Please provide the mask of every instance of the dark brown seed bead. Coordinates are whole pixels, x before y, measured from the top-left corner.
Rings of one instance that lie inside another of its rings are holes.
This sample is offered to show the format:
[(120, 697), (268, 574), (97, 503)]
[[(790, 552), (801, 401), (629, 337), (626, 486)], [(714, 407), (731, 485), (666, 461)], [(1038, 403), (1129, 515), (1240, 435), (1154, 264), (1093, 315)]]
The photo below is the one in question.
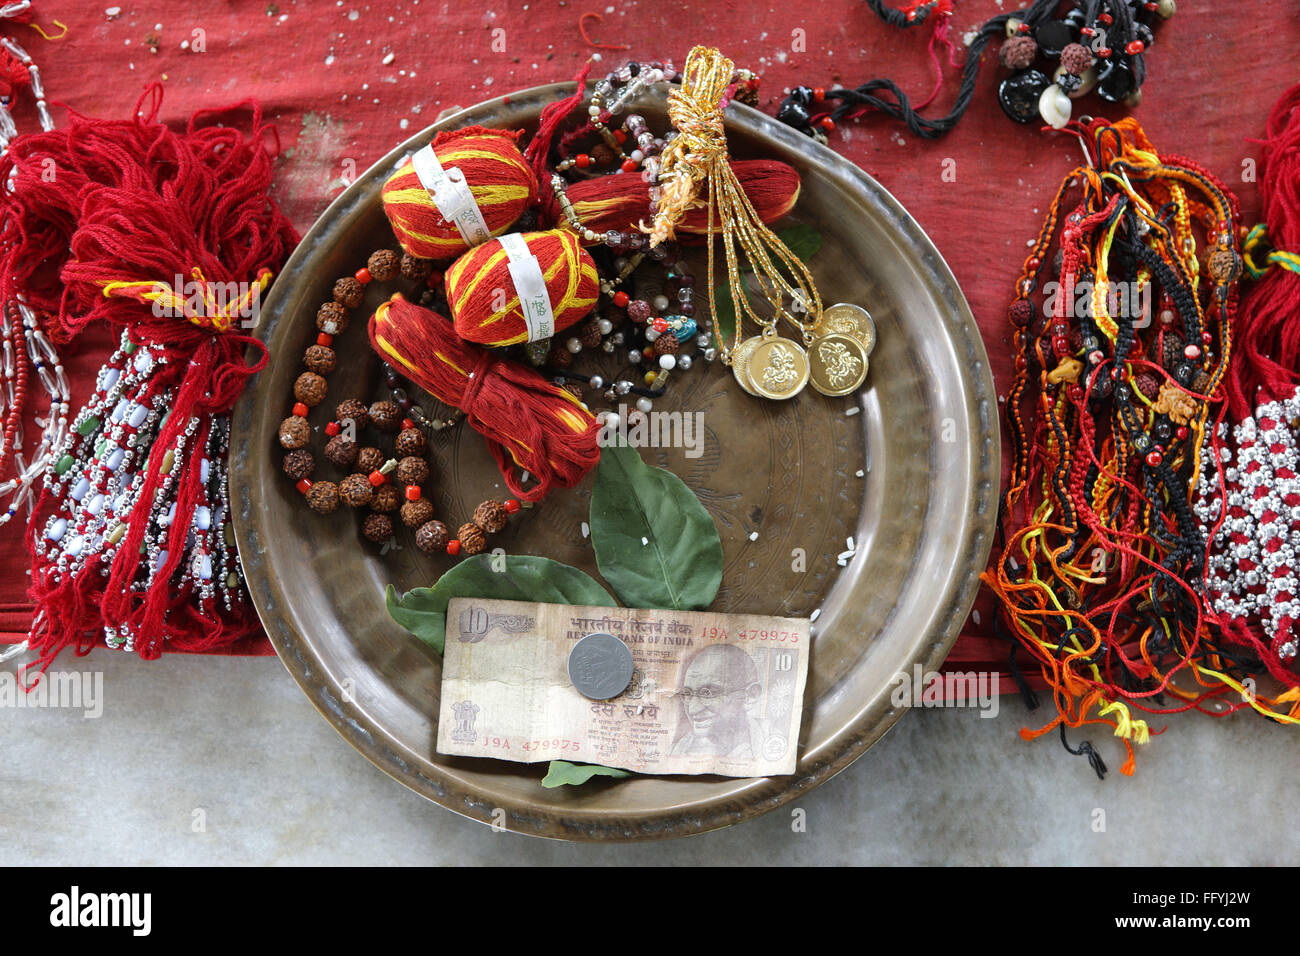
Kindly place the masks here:
[(496, 500), (489, 499), (479, 504), (473, 514), (473, 522), (488, 533), (495, 533), (501, 531), (506, 525), (508, 521), (508, 514), (503, 503)]
[(356, 508), (363, 507), (370, 504), (374, 495), (373, 488), (365, 474), (355, 473), (343, 479), (339, 486), (340, 495), (349, 506)]
[(333, 293), (334, 301), (347, 309), (355, 309), (360, 305), (364, 297), (365, 288), (358, 280), (350, 276), (338, 279), (334, 286)]
[(375, 543), (380, 543), (392, 537), (394, 530), (393, 522), (386, 514), (371, 513), (364, 521), (362, 528), (363, 535), (369, 540)]
[(567, 348), (562, 345), (552, 346), (547, 358), (547, 363), (558, 368), (566, 368), (573, 364), (573, 355)]
[(415, 456), (406, 456), (399, 461), (396, 470), (397, 482), (402, 485), (420, 485), (429, 477), (429, 467), (425, 459)]
[(342, 435), (337, 435), (328, 442), (325, 451), (325, 457), (332, 464), (341, 469), (350, 469), (356, 464), (359, 451), (359, 447), (356, 442), (350, 441)]
[(400, 408), (394, 401), (382, 400), (374, 403), (370, 406), (368, 412), (371, 423), (382, 431), (397, 431), (400, 427), (403, 416)]
[(478, 554), (485, 550), (486, 544), (486, 539), (482, 529), (471, 521), (461, 526), (457, 534), (464, 553), (468, 555)]
[(441, 521), (431, 520), (420, 526), (416, 534), (416, 545), (423, 552), (432, 554), (444, 549), (449, 539), (449, 533), (447, 527)]
[(312, 510), (319, 514), (329, 514), (336, 510), (340, 502), (340, 495), (338, 486), (332, 481), (317, 481), (312, 484), (306, 495), (308, 503)]
[(349, 420), (353, 421), (355, 428), (362, 429), (369, 423), (369, 413), (366, 405), (356, 399), (348, 399), (339, 403), (335, 412), (335, 420), (342, 424)]
[(653, 316), (653, 309), (647, 301), (640, 299), (634, 299), (628, 303), (626, 310), (628, 318), (637, 323), (643, 323)]
[(333, 349), (319, 345), (311, 345), (304, 354), (304, 364), (310, 371), (322, 375), (326, 375), (334, 371), (337, 366), (337, 355)]
[(410, 428), (401, 430), (395, 442), (395, 449), (398, 456), (403, 457), (423, 454), (426, 448), (427, 440), (423, 431), (418, 428)]
[(1029, 325), (1033, 317), (1034, 311), (1032, 304), (1028, 301), (1022, 299), (1013, 301), (1008, 310), (1008, 317), (1014, 326), (1023, 328)]
[(309, 477), (314, 472), (315, 460), (310, 451), (305, 448), (289, 451), (284, 457), (282, 466), (285, 474), (294, 481)]
[(592, 148), (590, 152), (591, 157), (597, 166), (605, 166), (614, 162), (616, 155), (612, 149), (607, 144), (599, 143)]
[(371, 506), (375, 511), (386, 513), (396, 511), (403, 502), (402, 494), (396, 486), (390, 483), (386, 483), (376, 489)]
[(346, 330), (349, 322), (349, 317), (345, 308), (332, 300), (321, 305), (317, 313), (316, 324), (319, 331), (332, 335), (337, 335)]
[(580, 383), (573, 381), (567, 381), (561, 386), (566, 392), (581, 400), (583, 396), (583, 388)]
[(433, 264), (431, 260), (412, 256), (408, 253), (404, 253), (401, 258), (400, 269), (401, 275), (408, 280), (424, 281), (432, 274)]
[(309, 424), (306, 419), (299, 416), (290, 416), (282, 421), (279, 431), (279, 439), (281, 446), (288, 450), (303, 448), (309, 441), (311, 432)]
[(383, 249), (373, 252), (367, 262), (367, 268), (374, 280), (382, 282), (392, 280), (399, 274), (400, 266), (400, 259), (396, 253), (388, 249)]
[(361, 448), (356, 461), (356, 466), (359, 471), (367, 475), (383, 466), (387, 459), (381, 450), (371, 446)]
[(400, 513), (403, 522), (407, 527), (418, 528), (433, 518), (434, 511), (432, 503), (428, 499), (420, 498), (413, 501), (407, 501), (401, 506)]
[(675, 335), (670, 330), (660, 335), (653, 344), (654, 350), (656, 355), (663, 355), (674, 354), (678, 352), (680, 348), (680, 344)]
[(293, 392), (296, 399), (310, 407), (314, 407), (323, 401), (327, 393), (327, 382), (322, 376), (312, 372), (304, 372), (299, 375), (295, 381), (293, 388)]
[(578, 338), (583, 346), (590, 349), (599, 347), (602, 341), (603, 337), (598, 324), (593, 320), (582, 325), (578, 332)]

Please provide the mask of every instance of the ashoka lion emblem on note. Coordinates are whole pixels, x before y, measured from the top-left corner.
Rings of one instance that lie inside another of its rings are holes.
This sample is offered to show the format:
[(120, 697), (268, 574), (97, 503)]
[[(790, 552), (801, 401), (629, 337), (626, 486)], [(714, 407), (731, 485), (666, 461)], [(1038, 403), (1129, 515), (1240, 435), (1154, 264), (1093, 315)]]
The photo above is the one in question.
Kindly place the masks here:
[(452, 709), (455, 721), (455, 725), (451, 736), (453, 741), (459, 743), (475, 743), (477, 736), (474, 725), (480, 708), (471, 701), (461, 701), (453, 704)]

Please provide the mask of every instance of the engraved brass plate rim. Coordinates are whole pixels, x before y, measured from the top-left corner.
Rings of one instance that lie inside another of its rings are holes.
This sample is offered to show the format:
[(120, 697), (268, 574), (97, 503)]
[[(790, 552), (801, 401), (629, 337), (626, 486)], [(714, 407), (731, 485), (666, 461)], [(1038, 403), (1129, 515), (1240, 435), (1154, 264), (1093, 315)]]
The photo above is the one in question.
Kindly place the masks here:
[[(513, 832), (568, 841), (630, 841), (678, 837), (732, 825), (801, 798), (861, 755), (903, 715), (889, 700), (895, 673), (938, 670), (974, 602), (993, 537), (999, 476), (998, 407), (987, 357), (965, 298), (940, 254), (903, 207), (861, 168), (758, 111), (733, 103), (726, 112), (728, 140), (737, 155), (775, 157), (796, 166), (804, 181), (792, 222), (812, 222), (824, 235), (828, 301), (861, 301), (881, 328), (871, 375), (855, 396), (831, 400), (809, 390), (787, 403), (742, 395), (726, 374), (728, 400), (745, 403), (757, 424), (814, 412), (836, 435), (849, 434), (872, 455), (864, 472), (825, 475), (814, 448), (802, 448), (804, 495), (830, 480), (859, 491), (858, 554), (834, 576), (817, 622), (795, 775), (752, 779), (648, 777), (551, 790), (539, 787), (544, 768), (442, 758), (435, 754), (439, 661), (384, 614), (382, 589), (368, 586), (400, 554), (381, 557), (353, 537), (354, 516), (325, 526), (308, 513), (280, 470), (275, 436), (303, 347), (316, 332), (305, 318), (385, 235), (379, 190), (395, 164), (443, 130), (467, 125), (534, 126), (542, 107), (572, 93), (572, 83), (560, 83), (516, 92), (457, 113), (397, 146), (337, 197), (307, 233), (264, 299), (256, 333), (271, 348), (272, 364), (251, 381), (232, 417), (231, 498), (239, 549), (254, 605), (282, 662), (308, 699), (345, 740), (386, 773), (431, 801), (486, 825), (500, 819)], [(314, 545), (344, 537), (356, 566), (339, 569), (367, 585), (339, 595), (325, 590), (323, 560)], [(871, 540), (905, 511), (892, 498), (915, 484), (926, 487), (914, 510), (905, 513), (914, 530)], [(880, 562), (907, 583), (882, 602), (865, 575)], [(644, 96), (635, 107), (655, 125), (664, 123), (663, 100)], [(358, 373), (357, 389), (379, 387), (378, 361)], [(944, 418), (958, 422), (959, 441), (943, 442), (936, 437)], [(399, 689), (388, 682), (393, 660), (412, 668)], [(718, 393), (715, 379), (700, 379), (699, 395)], [(364, 315), (352, 322), (364, 339)]]

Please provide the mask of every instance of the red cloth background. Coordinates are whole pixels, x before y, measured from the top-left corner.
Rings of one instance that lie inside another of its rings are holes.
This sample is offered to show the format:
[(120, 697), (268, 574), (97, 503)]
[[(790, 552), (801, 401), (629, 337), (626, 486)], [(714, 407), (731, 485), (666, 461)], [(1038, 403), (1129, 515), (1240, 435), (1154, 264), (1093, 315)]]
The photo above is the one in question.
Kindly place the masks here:
[[(255, 97), (278, 125), (284, 153), (275, 195), (303, 231), (353, 176), (446, 110), (540, 83), (570, 80), (593, 50), (580, 33), (580, 17), (589, 10), (604, 16), (585, 20), (594, 42), (629, 45), (628, 51), (603, 51), (597, 76), (629, 59), (671, 58), (679, 67), (692, 43), (716, 44), (739, 64), (761, 73), (763, 101), (770, 112), (789, 86), (855, 84), (872, 77), (891, 75), (917, 101), (929, 95), (934, 83), (926, 26), (904, 31), (888, 28), (857, 0), (824, 0), (816, 4), (747, 4), (734, 1), (621, 0), (591, 5), (556, 0), (472, 5), (413, 0), (373, 3), (350, 0), (198, 0), (184, 3), (122, 2), (116, 18), (105, 15), (110, 3), (75, 4), (35, 1), (36, 22), (52, 34), (59, 19), (69, 30), (58, 42), (43, 41), (30, 27), (0, 24), (37, 59), (50, 99), (94, 116), (127, 116), (146, 82), (161, 81), (166, 89), (162, 118), (179, 123), (195, 110)], [(1081, 156), (1076, 140), (1014, 124), (1002, 114), (994, 94), (1003, 72), (988, 51), (975, 100), (958, 129), (939, 141), (918, 140), (900, 125), (876, 115), (832, 133), (831, 146), (880, 180), (926, 229), (960, 282), (981, 327), (1001, 395), (1010, 376), (1005, 311), (1019, 264), (1056, 185)], [(1248, 224), (1258, 209), (1253, 181), (1243, 181), (1268, 109), (1295, 77), (1295, 52), (1300, 41), (1300, 7), (1291, 0), (1259, 0), (1229, 4), (1207, 0), (1179, 0), (1177, 15), (1159, 28), (1139, 116), (1158, 149), (1195, 157), (1239, 191)], [(0, 640), (21, 640), (28, 626), (26, 558), (14, 527), (0, 531)], [(949, 667), (1004, 669), (1007, 647), (991, 638), (992, 606), (982, 596)], [(1015, 8), (1014, 0), (961, 0), (950, 31), (957, 44), (988, 17)], [(109, 346), (106, 336), (67, 355), (78, 404)], [(936, 106), (946, 110), (958, 86), (957, 70), (948, 66)], [(1115, 117), (1123, 112), (1090, 96), (1076, 110)], [(25, 94), (17, 112), (21, 129), (35, 128)], [(264, 639), (248, 650), (270, 653)]]

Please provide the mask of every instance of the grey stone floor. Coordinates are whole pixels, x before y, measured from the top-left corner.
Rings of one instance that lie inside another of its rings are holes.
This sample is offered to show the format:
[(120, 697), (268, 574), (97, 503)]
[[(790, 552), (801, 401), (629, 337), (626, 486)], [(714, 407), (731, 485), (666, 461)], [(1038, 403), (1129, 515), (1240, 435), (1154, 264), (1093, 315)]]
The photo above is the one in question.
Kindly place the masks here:
[[(557, 843), (492, 831), (423, 800), (384, 775), (343, 742), (314, 710), (276, 660), (171, 657), (151, 664), (99, 650), (86, 660), (60, 659), (62, 668), (103, 670), (104, 715), (93, 720), (71, 710), (0, 709), (0, 864), (627, 864), (1267, 864), (1296, 863), (1300, 826), (1295, 796), (1299, 732), (1243, 715), (1221, 720), (1192, 716), (1173, 719), (1169, 731), (1141, 753), (1136, 777), (1098, 781), (1081, 759), (1066, 756), (1054, 739), (1025, 744), (1016, 732), (1027, 717), (1019, 702), (1006, 701), (997, 719), (983, 719), (973, 710), (916, 710), (845, 772), (805, 798), (806, 832), (793, 832), (788, 809), (715, 833), (657, 844), (592, 846)], [(1119, 742), (1091, 736), (1114, 769), (1124, 760)], [(194, 832), (195, 808), (203, 809), (204, 832)], [(1094, 832), (1099, 810), (1104, 811), (1105, 832)]]

